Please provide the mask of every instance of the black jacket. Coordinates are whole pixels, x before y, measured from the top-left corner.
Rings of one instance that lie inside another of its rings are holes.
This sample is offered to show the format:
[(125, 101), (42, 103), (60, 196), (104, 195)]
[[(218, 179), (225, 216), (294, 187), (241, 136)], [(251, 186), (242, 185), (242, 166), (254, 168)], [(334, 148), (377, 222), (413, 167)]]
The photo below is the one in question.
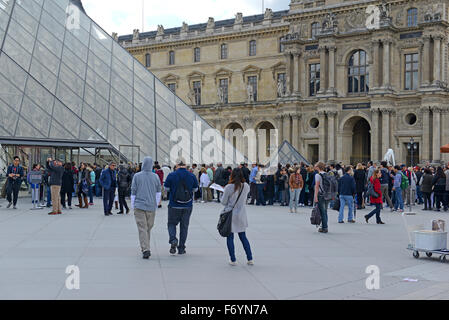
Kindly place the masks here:
[(365, 191), (366, 175), (365, 170), (361, 169), (357, 169), (359, 170), (355, 170), (354, 175), (355, 182), (356, 184), (356, 191), (357, 193), (361, 193)]
[(46, 166), (48, 170), (51, 174), (49, 184), (51, 186), (61, 186), (62, 180), (62, 176), (64, 172), (64, 167), (60, 166), (56, 166), (51, 163), (47, 161), (47, 165)]
[(74, 191), (74, 183), (73, 174), (72, 170), (64, 170), (62, 177), (61, 190), (61, 192), (73, 193)]

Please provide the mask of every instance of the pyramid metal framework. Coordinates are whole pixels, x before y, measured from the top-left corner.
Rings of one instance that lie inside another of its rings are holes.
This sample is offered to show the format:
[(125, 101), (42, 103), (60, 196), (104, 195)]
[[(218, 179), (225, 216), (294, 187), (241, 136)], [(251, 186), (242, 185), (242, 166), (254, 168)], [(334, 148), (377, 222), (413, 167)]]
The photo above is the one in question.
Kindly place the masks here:
[(284, 166), (287, 164), (291, 164), (304, 162), (307, 165), (311, 165), (288, 141), (284, 141), (279, 148), (277, 154), (275, 154), (271, 157), (269, 162), (268, 162), (267, 166), (271, 166), (276, 167), (279, 163)]
[[(116, 42), (100, 27), (75, 5), (68, 0), (0, 0), (0, 141), (26, 140), (59, 144), (74, 143), (81, 145), (104, 144), (117, 151), (120, 146), (140, 146), (140, 159), (148, 155), (163, 162), (169, 161), (171, 147), (175, 144), (169, 140), (172, 130), (179, 128), (186, 129), (193, 138), (193, 121), (199, 121), (203, 131), (212, 127)], [(233, 158), (224, 158), (224, 148), (235, 149), (220, 135), (213, 143), (220, 141), (218, 151), (224, 163), (233, 164)], [(211, 142), (196, 143), (191, 139), (191, 163), (200, 161), (192, 150), (201, 150)], [(131, 148), (123, 154), (128, 157), (136, 150)]]

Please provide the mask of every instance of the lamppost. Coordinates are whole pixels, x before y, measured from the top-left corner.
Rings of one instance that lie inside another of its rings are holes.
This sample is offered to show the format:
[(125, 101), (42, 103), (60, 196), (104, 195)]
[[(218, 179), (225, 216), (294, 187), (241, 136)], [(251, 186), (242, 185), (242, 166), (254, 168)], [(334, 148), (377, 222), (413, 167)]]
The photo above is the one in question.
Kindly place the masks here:
[[(407, 149), (410, 151), (411, 155), (411, 162), (412, 172), (410, 173), (411, 177), (412, 180), (413, 178), (413, 171), (414, 163), (413, 165), (414, 155), (414, 151), (416, 151), (418, 146), (418, 145), (414, 140), (412, 136), (410, 139), (410, 141), (407, 145)], [(414, 203), (412, 186), (410, 184), (410, 191), (409, 212), (405, 213), (405, 214), (410, 215), (414, 215), (417, 213), (412, 212), (412, 203)]]

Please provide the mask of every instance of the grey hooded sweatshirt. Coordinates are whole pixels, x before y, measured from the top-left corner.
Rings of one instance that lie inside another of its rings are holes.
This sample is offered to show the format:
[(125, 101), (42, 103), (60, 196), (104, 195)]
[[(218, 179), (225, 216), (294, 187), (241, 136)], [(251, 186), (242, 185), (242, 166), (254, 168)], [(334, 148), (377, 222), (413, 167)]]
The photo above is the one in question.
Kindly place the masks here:
[(132, 182), (131, 191), (131, 195), (135, 197), (134, 204), (134, 208), (146, 211), (150, 211), (155, 212), (157, 207), (156, 200), (156, 193), (161, 192), (161, 184), (158, 175), (152, 172), (153, 166), (153, 159), (150, 157), (145, 157), (143, 161), (142, 171), (134, 175)]

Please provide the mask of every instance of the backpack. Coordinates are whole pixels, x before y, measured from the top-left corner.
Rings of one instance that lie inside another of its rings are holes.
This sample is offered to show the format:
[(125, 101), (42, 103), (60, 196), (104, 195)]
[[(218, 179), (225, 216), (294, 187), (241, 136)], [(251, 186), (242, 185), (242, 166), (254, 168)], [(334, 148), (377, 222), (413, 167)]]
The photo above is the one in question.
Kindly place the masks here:
[(119, 187), (122, 188), (127, 189), (129, 185), (128, 182), (127, 175), (124, 173), (120, 174), (119, 172)]
[(187, 186), (184, 180), (182, 178), (178, 183), (176, 190), (175, 197), (175, 202), (183, 204), (189, 203), (192, 199), (192, 194), (190, 190), (188, 190)]
[(311, 217), (310, 218), (311, 224), (316, 226), (316, 227), (320, 226), (322, 221), (321, 216), (320, 210), (318, 206), (319, 205), (315, 205), (312, 211)]
[(401, 180), (401, 188), (402, 190), (406, 190), (409, 186), (409, 180), (407, 176), (406, 176), (401, 172), (400, 174), (402, 175)]
[(335, 176), (326, 173), (324, 174), (319, 174), (322, 178), (322, 189), (320, 185), (320, 190), (323, 190), (322, 197), (323, 195), (324, 200), (328, 201), (333, 200), (336, 198), (338, 190), (338, 182)]

